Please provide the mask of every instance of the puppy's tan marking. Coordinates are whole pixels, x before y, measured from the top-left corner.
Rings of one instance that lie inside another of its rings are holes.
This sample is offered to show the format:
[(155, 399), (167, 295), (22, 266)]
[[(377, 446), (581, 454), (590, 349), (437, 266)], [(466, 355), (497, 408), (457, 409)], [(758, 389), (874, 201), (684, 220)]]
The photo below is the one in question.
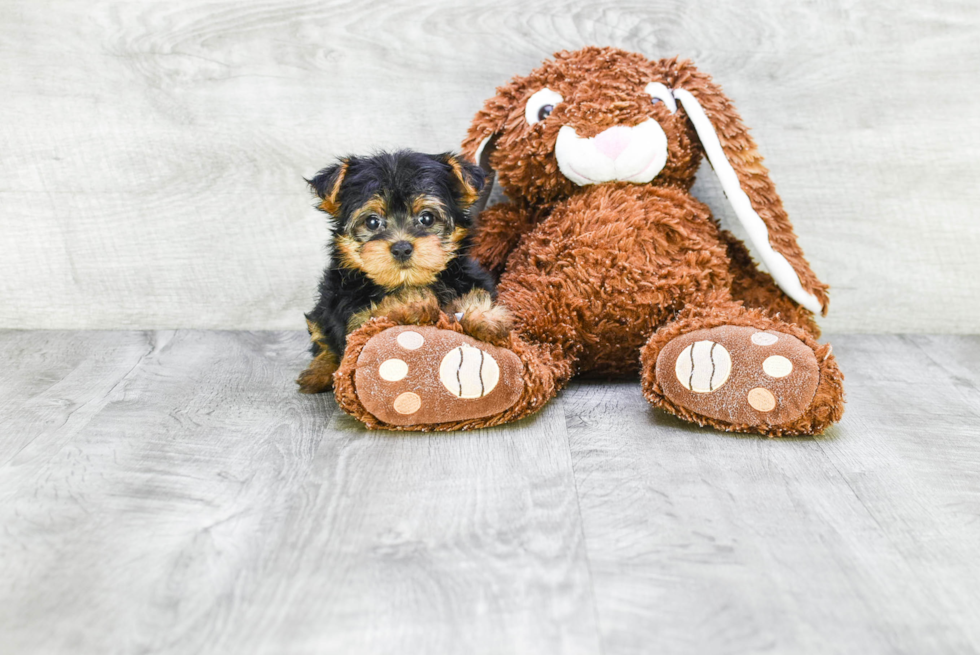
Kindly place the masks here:
[(414, 281), (410, 284), (417, 286), (429, 285), (437, 273), (444, 269), (446, 265), (453, 256), (453, 252), (448, 252), (443, 246), (442, 241), (437, 235), (430, 235), (417, 239), (414, 243), (415, 252), (411, 261), (413, 268), (417, 270), (420, 277), (424, 277), (426, 281)]
[(451, 168), (460, 185), (462, 192), (460, 203), (464, 208), (468, 208), (476, 202), (479, 197), (479, 192), (468, 180), (461, 164), (457, 158), (451, 156), (447, 158), (447, 163)]
[(386, 317), (400, 324), (428, 324), (435, 323), (439, 318), (441, 310), (438, 300), (433, 292), (427, 288), (404, 287), (387, 296), (378, 303), (373, 303), (367, 308), (353, 315), (348, 323), (348, 332), (352, 332), (374, 317)]
[(306, 322), (311, 342), (319, 344), (325, 344), (325, 338), (317, 324), (306, 318)]
[(452, 311), (463, 315), (460, 322), (466, 333), (481, 341), (497, 344), (504, 344), (508, 341), (513, 323), (513, 317), (506, 307), (493, 304), (490, 294), (482, 289), (474, 289), (452, 303)]
[(362, 326), (373, 317), (376, 306), (372, 302), (372, 305), (353, 314), (349, 319), (347, 325), (347, 333), (351, 333)]
[(432, 284), (437, 276), (454, 256), (456, 247), (447, 248), (436, 234), (413, 240), (414, 251), (410, 260), (404, 264), (396, 262), (390, 253), (390, 242), (379, 240), (369, 241), (358, 249), (356, 240), (344, 241), (338, 238), (338, 250), (344, 265), (363, 271), (372, 281), (390, 291), (402, 287), (423, 287)]
[(363, 227), (363, 220), (369, 216), (374, 214), (383, 218), (387, 216), (387, 204), (383, 197), (375, 195), (352, 213), (351, 219), (348, 225), (348, 230), (354, 232)]
[(416, 215), (427, 209), (435, 212), (444, 218), (445, 212), (445, 207), (442, 201), (437, 197), (423, 194), (415, 197), (411, 204), (411, 212)]
[(302, 393), (315, 394), (327, 391), (333, 387), (333, 376), (339, 365), (337, 358), (332, 351), (324, 347), (318, 355), (313, 359), (308, 367), (299, 376), (296, 381)]
[(339, 255), (341, 265), (349, 269), (360, 270), (363, 268), (363, 262), (360, 253), (361, 244), (353, 238), (348, 236), (338, 236), (336, 239), (336, 248)]
[(348, 165), (347, 161), (343, 161), (333, 186), (330, 192), (322, 201), (318, 207), (332, 215), (339, 215), (340, 207), (338, 199), (340, 190), (348, 169)]
[(453, 244), (454, 248), (458, 248), (459, 245), (468, 234), (468, 229), (461, 227), (456, 227), (449, 237), (450, 244)]

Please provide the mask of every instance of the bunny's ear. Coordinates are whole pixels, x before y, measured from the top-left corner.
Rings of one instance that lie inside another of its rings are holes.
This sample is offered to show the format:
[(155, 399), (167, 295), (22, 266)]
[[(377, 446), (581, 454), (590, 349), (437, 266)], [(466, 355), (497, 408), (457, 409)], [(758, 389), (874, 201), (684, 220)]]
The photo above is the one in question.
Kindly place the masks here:
[(695, 129), (708, 159), (739, 220), (745, 228), (753, 245), (778, 286), (793, 300), (812, 312), (826, 314), (828, 304), (827, 287), (816, 277), (803, 255), (786, 212), (755, 143), (730, 101), (707, 75), (690, 69), (681, 74), (673, 94), (683, 107)]
[(491, 158), (496, 149), (496, 143), (503, 133), (509, 116), (519, 102), (524, 90), (524, 83), (517, 78), (508, 84), (497, 89), (497, 95), (487, 100), (472, 121), (461, 147), (462, 154), (476, 164), (484, 171), (485, 183), (480, 196), (469, 212), (475, 217), (486, 206), (493, 189), (496, 173), (492, 166)]
[(518, 101), (517, 94), (521, 92), (521, 86), (513, 82), (508, 85), (498, 89), (498, 95), (488, 99), (474, 118), (468, 130), (461, 148), (462, 153), (471, 161), (481, 166), (485, 171), (490, 170), (489, 158), (493, 151), (497, 138), (503, 133), (507, 119)]
[(478, 197), (470, 210), (471, 216), (478, 217), (486, 206), (493, 189), (496, 173), (490, 163), (490, 158), (496, 147), (496, 142), (499, 135), (495, 133), (484, 138), (479, 144), (476, 150), (474, 159), (483, 173), (483, 186)]
[(488, 109), (484, 108), (476, 117), (462, 146), (463, 153), (479, 166), (483, 173), (483, 185), (478, 198), (474, 202), (470, 210), (471, 216), (477, 217), (486, 206), (493, 189), (496, 173), (491, 164), (491, 157), (496, 149), (496, 142), (500, 135), (500, 131), (489, 131), (495, 129), (484, 124), (491, 120), (486, 114)]

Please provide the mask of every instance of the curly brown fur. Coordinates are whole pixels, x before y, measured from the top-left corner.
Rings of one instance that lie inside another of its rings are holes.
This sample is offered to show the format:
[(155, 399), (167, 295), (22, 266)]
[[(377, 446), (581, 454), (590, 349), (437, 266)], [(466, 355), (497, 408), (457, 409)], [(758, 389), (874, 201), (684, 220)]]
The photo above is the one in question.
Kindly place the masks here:
[[(582, 190), (561, 173), (553, 150), (561, 126), (569, 125), (583, 138), (594, 136), (613, 125), (634, 126), (649, 118), (655, 119), (667, 136), (668, 162), (651, 184), (690, 190), (704, 153), (694, 129), (683, 108), (671, 114), (663, 103), (653, 104), (643, 89), (648, 82), (661, 82), (671, 89), (682, 88), (696, 95), (713, 125), (743, 188), (768, 229), (771, 246), (786, 257), (797, 272), (804, 288), (818, 297), (826, 314), (828, 287), (819, 281), (805, 260), (779, 196), (765, 168), (756, 145), (733, 105), (708, 75), (698, 71), (692, 62), (675, 58), (652, 61), (639, 54), (611, 48), (588, 47), (574, 52), (561, 51), (538, 69), (497, 89), (497, 96), (488, 100), (474, 119), (463, 145), (463, 153), (473, 159), (478, 145), (489, 135), (500, 134), (490, 161), (507, 196), (540, 211)], [(531, 93), (545, 87), (560, 93), (566, 100), (557, 106), (547, 119), (529, 126), (524, 119), (524, 105)]]
[[(814, 296), (825, 313), (828, 289), (810, 270), (754, 141), (732, 105), (712, 79), (685, 60), (656, 60), (610, 48), (587, 48), (574, 52), (562, 52), (533, 72), (501, 86), (475, 117), (462, 149), (472, 159), (481, 143), (493, 143), (488, 159), (511, 203), (486, 209), (483, 230), (472, 251), (490, 269), (500, 273), (499, 301), (513, 312), (515, 329), (509, 343), (525, 364), (524, 381), (529, 399), (498, 415), (461, 424), (448, 422), (415, 430), (491, 425), (522, 417), (540, 407), (575, 374), (628, 375), (642, 371), (644, 390), (651, 402), (686, 419), (724, 429), (750, 430), (770, 435), (815, 434), (840, 418), (843, 408), (842, 376), (827, 346), (817, 343), (814, 315), (777, 287), (773, 277), (759, 270), (742, 244), (722, 229), (706, 207), (689, 193), (705, 150), (684, 104), (672, 108), (646, 91), (651, 83), (688, 91), (704, 111), (746, 197), (768, 231), (769, 244), (795, 271), (804, 292)], [(655, 385), (656, 354), (672, 339), (696, 329), (724, 324), (776, 330), (795, 337), (812, 350), (820, 367), (814, 399), (797, 420), (774, 427), (736, 425), (708, 419), (667, 400)], [(630, 175), (591, 178), (573, 170), (583, 187), (563, 172), (555, 149), (562, 127), (571, 127), (579, 142), (605, 134), (612, 127), (631, 128), (652, 122), (662, 131), (666, 161), (650, 182), (629, 182)], [(562, 99), (540, 107), (526, 107), (530, 99), (546, 88)], [(375, 319), (356, 333), (361, 345), (385, 327)], [(342, 406), (356, 409), (356, 390), (347, 381)], [(348, 352), (340, 372), (351, 372), (356, 353)], [(440, 318), (439, 326), (461, 332), (462, 325)], [(370, 424), (372, 419), (361, 412), (355, 415)]]
[(485, 269), (498, 278), (503, 271), (508, 255), (517, 245), (522, 237), (534, 227), (541, 218), (526, 207), (515, 203), (502, 203), (486, 208), (479, 216), (479, 231), (475, 236), (471, 254)]
[[(683, 88), (695, 95), (711, 121), (741, 185), (769, 232), (769, 242), (794, 267), (805, 290), (815, 295), (826, 313), (828, 288), (817, 279), (804, 258), (782, 204), (754, 143), (734, 107), (712, 80), (689, 62), (676, 59), (651, 61), (639, 55), (609, 48), (587, 48), (574, 52), (562, 52), (533, 72), (503, 85), (475, 117), (462, 149), (471, 157), (487, 135), (498, 135), (489, 160), (512, 203), (489, 221), (502, 227), (485, 232), (474, 247), (494, 268), (505, 267), (499, 286), (500, 301), (513, 310), (518, 328), (529, 341), (555, 344), (572, 372), (608, 375), (631, 373), (639, 363), (634, 355), (651, 334), (660, 335), (686, 307), (710, 313), (740, 301), (757, 311), (748, 313), (802, 332), (822, 363), (820, 383), (811, 409), (794, 426), (782, 426), (785, 433), (814, 433), (839, 417), (843, 407), (842, 378), (832, 357), (823, 357), (828, 348), (815, 343), (819, 330), (811, 313), (779, 290), (771, 276), (759, 270), (744, 245), (728, 232), (688, 193), (705, 152), (683, 106), (673, 113), (646, 94), (645, 84), (661, 81), (669, 89)], [(667, 137), (667, 164), (648, 186), (614, 182), (577, 187), (561, 172), (554, 148), (559, 130), (567, 124), (582, 138), (592, 137), (614, 125), (635, 126), (648, 119), (655, 119)], [(535, 91), (547, 87), (564, 98), (545, 119), (530, 126), (524, 118), (524, 104)]]
[[(776, 319), (757, 309), (747, 309), (739, 303), (726, 301), (723, 296), (715, 295), (705, 299), (705, 305), (688, 307), (673, 321), (656, 332), (642, 349), (641, 358), (643, 365), (641, 382), (644, 395), (651, 403), (689, 421), (727, 431), (761, 433), (771, 437), (818, 434), (841, 418), (843, 411), (843, 377), (828, 344), (819, 344), (809, 331), (799, 326)], [(819, 367), (820, 376), (815, 395), (807, 412), (794, 422), (773, 427), (765, 427), (725, 422), (700, 415), (672, 402), (664, 394), (656, 378), (655, 366), (660, 350), (672, 339), (695, 330), (718, 327), (724, 325), (752, 327), (761, 330), (774, 330), (797, 338), (813, 350)]]
[[(394, 426), (379, 420), (366, 410), (357, 395), (357, 390), (354, 382), (357, 360), (368, 341), (385, 330), (400, 324), (389, 317), (374, 318), (349, 336), (347, 351), (334, 377), (334, 391), (339, 407), (371, 429), (379, 429), (405, 431), (447, 431), (466, 430), (503, 424), (530, 416), (542, 408), (560, 390), (558, 379), (568, 379), (569, 373), (563, 370), (564, 362), (553, 357), (554, 351), (549, 347), (525, 342), (512, 333), (506, 346), (518, 356), (524, 364), (522, 376), (524, 384), (523, 390), (517, 402), (503, 412), (491, 417), (438, 423), (418, 426)], [(420, 323), (465, 334), (462, 325), (452, 317), (441, 313), (435, 321)]]
[(724, 248), (717, 242), (718, 229), (706, 207), (678, 189), (620, 183), (590, 186), (555, 209), (550, 217), (527, 236), (511, 258), (498, 286), (498, 301), (511, 310), (524, 339), (558, 345), (564, 356), (574, 359), (574, 372), (608, 376), (636, 373), (640, 364), (636, 355), (650, 333), (698, 295), (730, 283), (730, 274)]

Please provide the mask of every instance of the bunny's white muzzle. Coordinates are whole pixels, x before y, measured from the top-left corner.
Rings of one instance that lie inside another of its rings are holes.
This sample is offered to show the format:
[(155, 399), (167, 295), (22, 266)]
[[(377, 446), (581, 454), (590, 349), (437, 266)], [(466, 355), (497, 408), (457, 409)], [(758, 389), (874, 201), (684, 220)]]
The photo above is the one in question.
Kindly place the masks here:
[(562, 175), (581, 186), (613, 181), (623, 181), (641, 184), (650, 182), (663, 168), (667, 159), (667, 138), (663, 130), (655, 120), (648, 119), (638, 125), (630, 127), (620, 125), (614, 126), (593, 137), (587, 138), (579, 137), (574, 129), (567, 125), (562, 126), (557, 137), (555, 153)]

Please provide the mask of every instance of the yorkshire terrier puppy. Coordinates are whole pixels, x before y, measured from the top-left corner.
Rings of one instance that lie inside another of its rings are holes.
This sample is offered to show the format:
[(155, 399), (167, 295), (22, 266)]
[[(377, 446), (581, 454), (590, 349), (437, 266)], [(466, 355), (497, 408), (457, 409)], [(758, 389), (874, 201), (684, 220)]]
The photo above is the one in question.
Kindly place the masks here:
[(296, 381), (303, 393), (318, 393), (331, 389), (333, 377), (345, 350), (347, 335), (375, 316), (387, 316), (401, 323), (416, 323), (423, 319), (433, 320), (443, 308), (455, 315), (468, 335), (488, 342), (503, 340), (510, 331), (510, 316), (505, 308), (493, 305), (494, 285), (490, 275), (468, 254), (473, 222), (467, 211), (476, 201), (484, 184), (484, 171), (452, 154), (428, 155), (407, 150), (366, 157), (348, 157), (319, 172), (309, 183), (321, 201), (317, 207), (335, 219), (328, 248), (331, 260), (319, 284), (319, 301), (307, 317), (313, 360)]

